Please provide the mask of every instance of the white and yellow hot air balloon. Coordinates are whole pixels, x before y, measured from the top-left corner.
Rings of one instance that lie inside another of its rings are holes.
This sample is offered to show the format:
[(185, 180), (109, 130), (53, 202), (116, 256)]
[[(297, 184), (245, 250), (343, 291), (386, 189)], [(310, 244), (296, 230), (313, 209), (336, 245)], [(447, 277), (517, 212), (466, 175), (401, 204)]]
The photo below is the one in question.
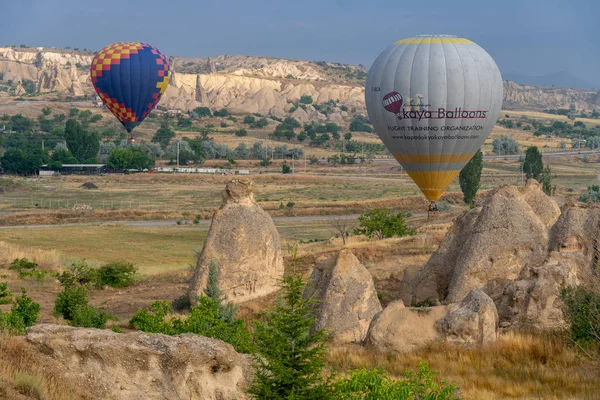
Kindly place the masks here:
[(484, 143), (500, 114), (503, 97), (503, 83), (498, 67), (487, 52), (470, 40), (448, 35), (424, 35), (398, 41), (381, 53), (370, 69), (366, 83), (366, 105), (370, 119), (378, 135), (392, 154), (431, 202), (437, 201), (453, 180)]

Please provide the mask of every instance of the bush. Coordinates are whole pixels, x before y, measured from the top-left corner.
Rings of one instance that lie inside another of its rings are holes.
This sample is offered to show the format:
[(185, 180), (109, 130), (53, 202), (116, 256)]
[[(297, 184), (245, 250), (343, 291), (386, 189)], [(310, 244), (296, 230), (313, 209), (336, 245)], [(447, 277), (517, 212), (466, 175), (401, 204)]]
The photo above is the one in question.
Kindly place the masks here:
[(73, 318), (71, 322), (71, 326), (91, 328), (105, 329), (108, 320), (113, 320), (116, 318), (105, 311), (105, 310), (96, 308), (87, 304), (77, 304), (74, 309), (73, 314)]
[(54, 315), (58, 316), (62, 315), (65, 320), (69, 321), (73, 320), (78, 306), (88, 306), (88, 290), (87, 286), (83, 285), (65, 284), (62, 291), (56, 297), (54, 309)]
[(302, 95), (300, 98), (300, 102), (304, 104), (312, 104), (313, 102), (313, 98), (311, 96), (307, 95)]
[(247, 132), (246, 130), (242, 128), (243, 129), (236, 130), (235, 133), (236, 136), (241, 137), (247, 136)]
[(12, 302), (12, 298), (13, 294), (9, 291), (8, 290), (7, 284), (6, 282), (2, 282), (1, 284), (0, 282), (0, 305), (4, 304), (8, 304)]
[(18, 271), (18, 275), (19, 279), (24, 279), (28, 277), (34, 277), (41, 281), (47, 274), (47, 271), (39, 271), (36, 269), (38, 265), (37, 263), (30, 261), (26, 258), (22, 258), (20, 259), (15, 259), (10, 265), (9, 269)]
[(443, 212), (443, 211), (447, 211), (451, 209), (451, 205), (447, 202), (443, 201), (437, 201), (436, 204), (438, 211)]
[(261, 160), (259, 164), (261, 164), (259, 165), (263, 167), (267, 167), (272, 164), (271, 160), (270, 160), (266, 158), (265, 158)]
[(22, 287), (22, 294), (14, 299), (11, 312), (7, 313), (2, 313), (0, 310), (0, 331), (6, 331), (15, 334), (20, 334), (24, 333), (26, 327), (33, 326), (38, 319), (41, 308), (39, 304), (34, 302), (27, 294), (26, 290)]
[(571, 327), (570, 331), (573, 341), (583, 346), (596, 345), (600, 345), (600, 294), (588, 289), (583, 286), (564, 288), (560, 294), (564, 304), (564, 315)]
[(122, 288), (133, 284), (136, 277), (137, 270), (132, 263), (121, 261), (117, 261), (104, 265), (98, 269), (98, 277), (97, 286), (99, 287), (110, 286), (116, 288)]
[(68, 271), (65, 271), (57, 277), (60, 282), (63, 286), (69, 286), (75, 284), (83, 285), (88, 284), (96, 284), (98, 281), (98, 271), (88, 265), (83, 261), (79, 263), (74, 263), (69, 267)]
[(600, 185), (590, 185), (592, 186), (588, 186), (588, 190), (587, 193), (584, 193), (579, 196), (579, 201), (587, 203), (590, 202), (596, 203), (600, 203)]
[(233, 345), (237, 352), (249, 353), (253, 350), (253, 346), (250, 333), (245, 329), (244, 321), (240, 319), (236, 320), (235, 315), (237, 308), (231, 304), (225, 303), (218, 286), (219, 274), (217, 264), (209, 263), (209, 271), (208, 284), (205, 290), (206, 295), (198, 296), (198, 306), (191, 306), (191, 314), (186, 318), (177, 318), (167, 319), (171, 308), (166, 300), (153, 302), (148, 310), (139, 310), (130, 321), (130, 325), (136, 329), (146, 332), (161, 333), (171, 335), (186, 333), (193, 333), (222, 340)]
[(288, 174), (292, 172), (292, 170), (290, 166), (286, 163), (285, 162), (282, 166), (282, 173), (284, 174)]
[(336, 399), (343, 400), (404, 400), (421, 399), (454, 400), (459, 398), (456, 392), (455, 385), (441, 380), (440, 385), (433, 380), (437, 372), (431, 370), (427, 363), (419, 363), (417, 373), (409, 372), (404, 373), (405, 380), (394, 380), (386, 376), (382, 370), (376, 369), (369, 370), (365, 369), (352, 371), (350, 377), (341, 379), (335, 383), (333, 392)]
[(392, 209), (373, 209), (359, 216), (359, 227), (354, 230), (354, 234), (364, 234), (370, 238), (374, 237), (381, 239), (396, 236), (402, 236), (413, 235), (416, 233), (406, 225), (406, 219), (410, 217), (410, 213), (402, 212), (395, 213)]

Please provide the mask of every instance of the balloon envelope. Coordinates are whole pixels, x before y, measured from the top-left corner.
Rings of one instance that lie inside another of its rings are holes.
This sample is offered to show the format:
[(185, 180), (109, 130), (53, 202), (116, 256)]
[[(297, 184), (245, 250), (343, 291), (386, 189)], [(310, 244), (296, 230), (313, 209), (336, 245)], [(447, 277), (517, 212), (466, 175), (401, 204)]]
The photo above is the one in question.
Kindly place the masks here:
[(425, 35), (398, 41), (381, 53), (370, 69), (366, 83), (365, 97), (368, 113), (375, 130), (388, 149), (430, 201), (437, 201), (453, 180), (483, 144), (491, 131), (500, 113), (503, 96), (502, 78), (494, 60), (478, 45), (467, 39), (444, 35)]
[(153, 46), (137, 42), (120, 42), (103, 48), (94, 58), (91, 67), (91, 79), (96, 91), (106, 106), (121, 122), (129, 133), (142, 122), (155, 107), (166, 90), (170, 79), (170, 72), (168, 62), (163, 54)]

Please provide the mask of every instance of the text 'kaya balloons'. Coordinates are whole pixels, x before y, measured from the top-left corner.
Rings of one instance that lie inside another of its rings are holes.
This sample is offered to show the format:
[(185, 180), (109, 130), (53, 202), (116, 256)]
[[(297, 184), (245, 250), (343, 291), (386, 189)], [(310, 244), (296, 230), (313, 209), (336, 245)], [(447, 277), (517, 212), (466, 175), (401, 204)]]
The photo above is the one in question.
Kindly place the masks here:
[(389, 150), (430, 201), (437, 201), (449, 185), (482, 145), (492, 129), (500, 113), (503, 96), (503, 86), (500, 73), (493, 59), (480, 47), (469, 40), (446, 35), (425, 35), (398, 41), (381, 53), (370, 69), (366, 84), (366, 105), (370, 119), (377, 133)]
[(153, 46), (137, 42), (120, 42), (103, 48), (94, 58), (91, 67), (91, 79), (96, 91), (106, 106), (121, 122), (130, 133), (136, 126), (140, 124), (155, 107), (166, 90), (170, 79), (170, 74), (168, 62), (163, 54)]

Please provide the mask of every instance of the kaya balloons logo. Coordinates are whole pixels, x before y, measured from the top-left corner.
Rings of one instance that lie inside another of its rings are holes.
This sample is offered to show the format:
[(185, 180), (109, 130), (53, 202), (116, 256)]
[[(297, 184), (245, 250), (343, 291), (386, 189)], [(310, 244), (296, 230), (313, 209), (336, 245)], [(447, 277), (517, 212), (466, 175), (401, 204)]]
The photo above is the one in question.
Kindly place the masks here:
[(398, 92), (392, 91), (385, 95), (382, 100), (382, 104), (384, 109), (396, 115), (399, 120), (406, 119), (416, 119), (420, 121), (423, 119), (468, 119), (487, 118), (488, 110), (467, 110), (460, 107), (452, 109), (447, 109), (441, 106), (436, 110), (431, 110), (427, 109), (431, 105), (423, 103), (423, 95), (419, 94), (416, 95), (416, 101), (407, 97), (406, 103), (403, 98)]

